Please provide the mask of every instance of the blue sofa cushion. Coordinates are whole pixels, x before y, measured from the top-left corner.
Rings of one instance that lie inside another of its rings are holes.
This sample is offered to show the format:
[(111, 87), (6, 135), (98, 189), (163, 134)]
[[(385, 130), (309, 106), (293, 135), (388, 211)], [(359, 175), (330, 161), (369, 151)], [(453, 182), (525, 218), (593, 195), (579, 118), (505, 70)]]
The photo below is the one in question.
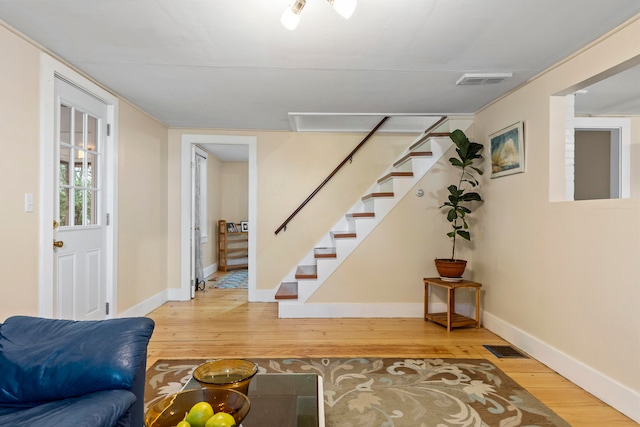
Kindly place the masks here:
[(107, 390), (86, 395), (82, 397), (72, 398), (46, 403), (41, 405), (21, 410), (14, 408), (0, 408), (0, 426), (24, 427), (43, 426), (70, 427), (101, 427), (114, 426), (125, 413), (136, 399), (134, 394), (125, 390)]
[(7, 319), (0, 327), (0, 404), (34, 404), (80, 396), (98, 391), (114, 389), (131, 389), (136, 369), (146, 355), (146, 348), (154, 326), (153, 320), (145, 318), (126, 318), (97, 321), (82, 321), (56, 320), (25, 316), (15, 316)]

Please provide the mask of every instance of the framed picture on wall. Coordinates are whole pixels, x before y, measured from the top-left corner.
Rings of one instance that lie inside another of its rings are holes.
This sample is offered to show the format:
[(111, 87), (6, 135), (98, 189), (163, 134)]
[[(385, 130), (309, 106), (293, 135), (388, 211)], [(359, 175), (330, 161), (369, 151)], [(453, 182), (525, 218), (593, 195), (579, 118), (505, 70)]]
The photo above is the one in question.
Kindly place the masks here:
[(525, 152), (524, 141), (524, 126), (522, 121), (521, 121), (495, 132), (489, 136), (491, 152), (491, 178), (525, 172), (524, 156)]
[(241, 221), (241, 232), (249, 232), (248, 221)]

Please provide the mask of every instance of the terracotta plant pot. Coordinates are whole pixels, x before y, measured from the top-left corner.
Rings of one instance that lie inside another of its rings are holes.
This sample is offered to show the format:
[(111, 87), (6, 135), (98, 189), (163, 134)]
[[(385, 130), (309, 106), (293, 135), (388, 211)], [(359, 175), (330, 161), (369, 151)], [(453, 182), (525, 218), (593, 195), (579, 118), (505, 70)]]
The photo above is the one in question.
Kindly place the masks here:
[(457, 259), (453, 260), (449, 259), (435, 259), (435, 263), (438, 273), (441, 277), (456, 278), (460, 278), (463, 274), (466, 267), (467, 261)]

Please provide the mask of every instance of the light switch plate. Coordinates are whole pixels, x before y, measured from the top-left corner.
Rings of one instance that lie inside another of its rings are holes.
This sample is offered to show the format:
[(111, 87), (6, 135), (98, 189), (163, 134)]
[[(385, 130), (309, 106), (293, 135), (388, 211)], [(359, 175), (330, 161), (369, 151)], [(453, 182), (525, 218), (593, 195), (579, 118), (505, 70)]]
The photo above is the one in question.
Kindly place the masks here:
[(24, 209), (26, 213), (32, 213), (34, 210), (33, 194), (31, 193), (25, 193), (24, 204)]

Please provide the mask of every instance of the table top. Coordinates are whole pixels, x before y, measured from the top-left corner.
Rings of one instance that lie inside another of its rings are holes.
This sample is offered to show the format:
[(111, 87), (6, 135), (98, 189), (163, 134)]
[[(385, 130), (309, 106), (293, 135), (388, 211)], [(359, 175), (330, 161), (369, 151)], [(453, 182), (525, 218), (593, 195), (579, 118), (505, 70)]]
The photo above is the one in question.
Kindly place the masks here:
[[(258, 374), (254, 376), (249, 386), (247, 394), (250, 400), (251, 408), (247, 416), (242, 422), (242, 427), (264, 427), (265, 425), (283, 427), (324, 427), (324, 407), (322, 383), (322, 378), (314, 374), (309, 374), (287, 373), (289, 374)], [(193, 378), (186, 384), (185, 389), (200, 387), (199, 383)]]
[(453, 289), (454, 288), (480, 288), (482, 285), (479, 283), (463, 279), (456, 281), (444, 280), (438, 276), (433, 278), (424, 278), (425, 284), (429, 283), (444, 287)]

